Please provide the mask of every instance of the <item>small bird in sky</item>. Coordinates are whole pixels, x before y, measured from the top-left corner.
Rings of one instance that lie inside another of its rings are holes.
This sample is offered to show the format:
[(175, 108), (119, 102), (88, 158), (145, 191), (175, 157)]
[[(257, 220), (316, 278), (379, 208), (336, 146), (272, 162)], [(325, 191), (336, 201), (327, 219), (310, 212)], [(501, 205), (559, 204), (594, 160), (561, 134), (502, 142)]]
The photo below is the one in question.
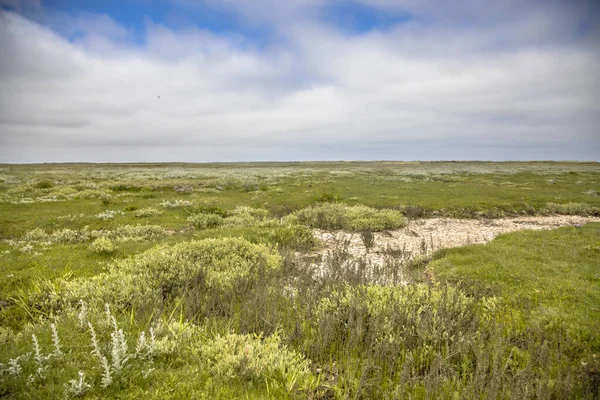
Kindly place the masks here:
[(160, 96), (157, 96), (158, 99), (160, 99)]

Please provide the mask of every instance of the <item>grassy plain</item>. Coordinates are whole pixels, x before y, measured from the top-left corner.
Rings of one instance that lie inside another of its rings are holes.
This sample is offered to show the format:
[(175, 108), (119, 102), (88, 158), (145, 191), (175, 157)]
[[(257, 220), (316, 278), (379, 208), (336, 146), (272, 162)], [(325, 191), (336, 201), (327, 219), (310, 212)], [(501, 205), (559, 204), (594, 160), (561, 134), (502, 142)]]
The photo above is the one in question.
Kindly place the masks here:
[[(318, 246), (310, 231), (311, 227), (344, 227), (365, 232), (400, 227), (409, 219), (436, 216), (479, 218), (556, 213), (600, 216), (600, 163), (475, 163), (330, 162), (326, 163), (111, 164), (0, 165), (0, 394), (9, 398), (42, 398), (56, 396), (103, 398), (515, 398), (595, 398), (600, 381), (600, 224), (546, 231), (507, 234), (486, 245), (442, 251), (420, 264), (401, 266), (424, 278), (405, 286), (373, 284), (373, 272), (358, 259), (351, 270), (340, 268), (343, 251), (333, 252), (319, 271), (303, 254)], [(397, 268), (391, 260), (384, 268)]]

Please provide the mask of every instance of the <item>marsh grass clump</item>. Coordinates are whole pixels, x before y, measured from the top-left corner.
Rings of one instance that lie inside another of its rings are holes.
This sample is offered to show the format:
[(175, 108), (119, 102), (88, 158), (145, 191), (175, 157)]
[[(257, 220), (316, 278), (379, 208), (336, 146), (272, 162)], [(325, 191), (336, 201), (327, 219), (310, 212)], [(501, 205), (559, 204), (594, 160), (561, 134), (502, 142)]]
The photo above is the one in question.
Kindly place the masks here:
[(383, 209), (379, 210), (363, 205), (350, 206), (340, 203), (327, 203), (302, 209), (295, 212), (288, 217), (288, 221), (297, 222), (308, 226), (312, 228), (329, 229), (345, 229), (358, 232), (363, 231), (371, 231), (375, 232), (390, 229), (397, 229), (405, 225), (406, 219), (400, 211), (388, 209)]
[(553, 214), (575, 215), (588, 216), (600, 216), (600, 207), (594, 207), (589, 205), (585, 203), (577, 203), (571, 202), (569, 203), (560, 204), (556, 203), (548, 203), (543, 211), (546, 213)]

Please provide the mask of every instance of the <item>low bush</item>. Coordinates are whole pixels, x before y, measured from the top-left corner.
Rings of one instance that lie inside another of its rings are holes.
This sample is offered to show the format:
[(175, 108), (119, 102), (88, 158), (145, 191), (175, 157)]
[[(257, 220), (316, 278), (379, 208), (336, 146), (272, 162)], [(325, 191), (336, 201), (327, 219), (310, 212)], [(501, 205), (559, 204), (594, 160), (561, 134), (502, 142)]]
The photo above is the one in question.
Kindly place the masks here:
[(232, 380), (244, 380), (260, 382), (271, 380), (283, 384), (289, 389), (302, 382), (310, 375), (309, 362), (300, 354), (293, 350), (289, 350), (286, 346), (281, 343), (281, 339), (277, 331), (271, 336), (264, 338), (260, 335), (250, 334), (246, 335), (234, 334), (220, 335), (201, 346), (200, 352), (206, 360), (213, 374)]
[(345, 229), (358, 232), (363, 231), (380, 231), (388, 229), (397, 229), (405, 225), (406, 219), (402, 213), (398, 211), (389, 209), (378, 210), (363, 205), (349, 206), (339, 203), (326, 203), (328, 204), (317, 205), (299, 210), (290, 215), (287, 220), (292, 223), (297, 222), (308, 226), (312, 228), (329, 229)]
[(116, 249), (116, 247), (113, 242), (109, 239), (102, 237), (97, 239), (90, 245), (90, 249), (95, 252), (99, 254), (109, 254), (113, 253)]
[(223, 219), (220, 215), (214, 214), (196, 214), (188, 217), (187, 220), (189, 222), (197, 229), (210, 229), (220, 227), (223, 223)]
[(57, 230), (51, 233), (47, 233), (40, 228), (36, 228), (30, 231), (25, 234), (25, 239), (29, 241), (47, 241), (52, 243), (71, 244), (83, 243), (92, 240), (100, 238), (105, 238), (116, 241), (127, 241), (131, 240), (135, 241), (154, 240), (158, 239), (167, 235), (167, 231), (164, 227), (156, 225), (122, 225), (110, 230), (90, 230), (87, 226), (80, 230), (75, 230), (67, 228)]
[(198, 296), (197, 301), (201, 302), (204, 295), (216, 294), (224, 299), (235, 293), (243, 293), (262, 278), (264, 274), (279, 268), (281, 257), (262, 244), (253, 244), (243, 239), (235, 238), (222, 238), (178, 243), (171, 247), (160, 245), (128, 259), (116, 261), (109, 265), (107, 272), (91, 278), (82, 278), (64, 283), (64, 296), (68, 303), (81, 299), (103, 303), (110, 302), (118, 306), (125, 306), (131, 304), (143, 304), (156, 306), (190, 292)]
[[(263, 225), (270, 222), (268, 218), (269, 214), (267, 210), (243, 206), (239, 206), (230, 212), (228, 217), (224, 219), (224, 227), (250, 227), (258, 225)], [(275, 225), (279, 221), (271, 220), (271, 225)]]
[(134, 212), (135, 217), (140, 218), (144, 217), (157, 216), (162, 214), (163, 212), (159, 210), (155, 209), (151, 207), (147, 207), (142, 209), (136, 210)]
[(193, 201), (185, 200), (178, 199), (174, 201), (165, 200), (160, 203), (160, 206), (164, 208), (177, 208), (188, 207), (193, 205)]
[(55, 183), (49, 180), (39, 180), (34, 186), (35, 188), (42, 189), (48, 189), (53, 187)]

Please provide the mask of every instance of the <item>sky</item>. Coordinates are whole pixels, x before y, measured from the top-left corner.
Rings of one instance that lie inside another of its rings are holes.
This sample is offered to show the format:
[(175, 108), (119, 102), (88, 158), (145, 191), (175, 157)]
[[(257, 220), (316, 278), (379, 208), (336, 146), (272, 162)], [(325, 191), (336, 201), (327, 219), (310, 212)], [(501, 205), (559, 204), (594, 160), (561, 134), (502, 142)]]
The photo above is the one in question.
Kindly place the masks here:
[(307, 0), (0, 0), (0, 163), (61, 162), (89, 162), (357, 160), (600, 160), (600, 0)]

